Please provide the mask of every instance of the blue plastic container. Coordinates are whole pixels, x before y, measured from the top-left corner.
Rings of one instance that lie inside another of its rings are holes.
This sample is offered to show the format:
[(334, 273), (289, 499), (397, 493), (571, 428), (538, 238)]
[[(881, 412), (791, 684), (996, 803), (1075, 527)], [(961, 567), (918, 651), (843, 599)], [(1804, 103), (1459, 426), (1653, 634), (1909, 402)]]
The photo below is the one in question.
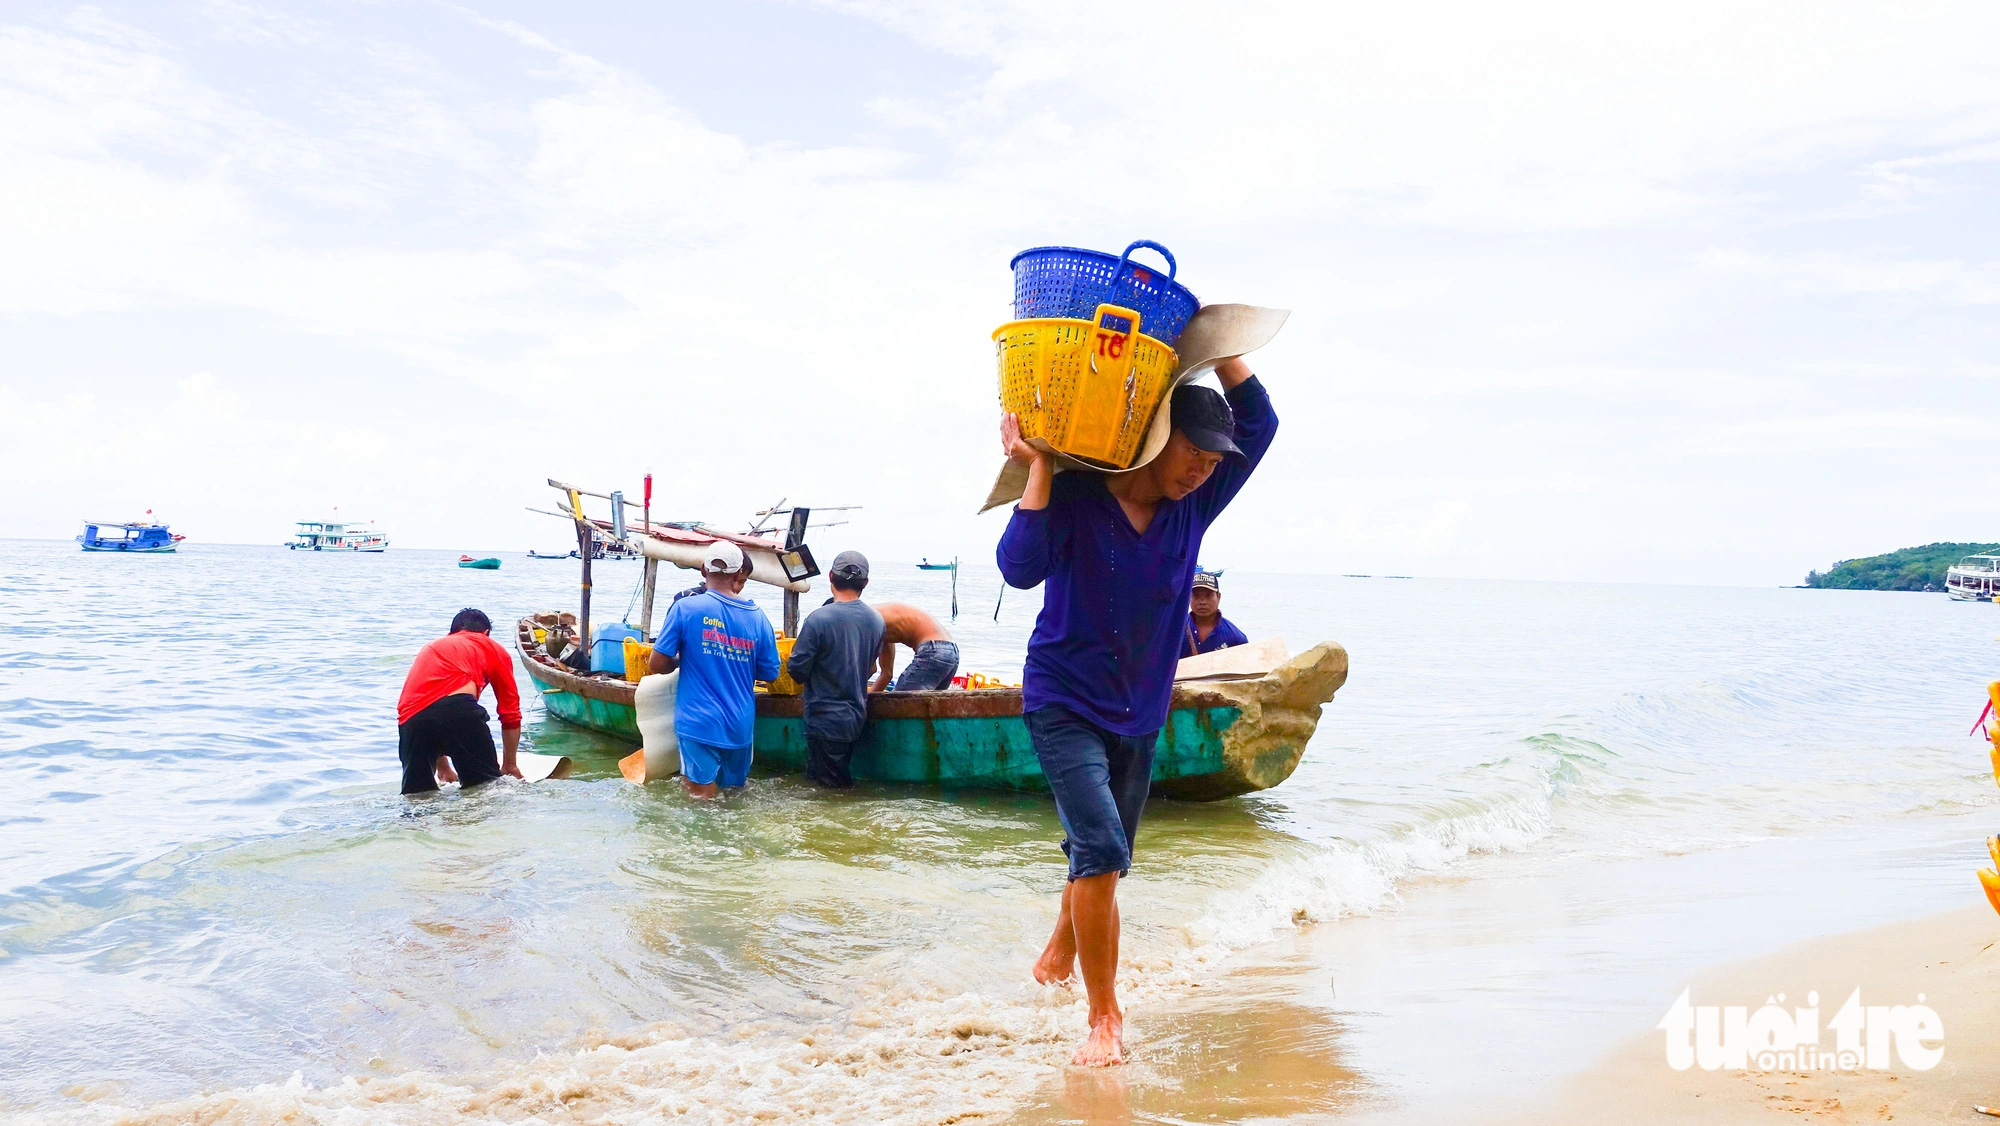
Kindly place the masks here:
[[(1010, 263), (1015, 277), (1015, 315), (1017, 319), (1050, 318), (1090, 319), (1101, 303), (1131, 308), (1141, 314), (1141, 332), (1174, 347), (1186, 324), (1201, 304), (1193, 293), (1174, 279), (1177, 268), (1173, 255), (1159, 243), (1139, 239), (1128, 246), (1122, 256), (1072, 247), (1037, 247), (1018, 253)], [(1156, 251), (1167, 262), (1166, 276), (1130, 259), (1133, 251), (1142, 247)]]
[(591, 672), (609, 672), (623, 676), (625, 671), (623, 643), (627, 637), (643, 640), (643, 634), (638, 630), (622, 623), (611, 623), (595, 629), (591, 652)]

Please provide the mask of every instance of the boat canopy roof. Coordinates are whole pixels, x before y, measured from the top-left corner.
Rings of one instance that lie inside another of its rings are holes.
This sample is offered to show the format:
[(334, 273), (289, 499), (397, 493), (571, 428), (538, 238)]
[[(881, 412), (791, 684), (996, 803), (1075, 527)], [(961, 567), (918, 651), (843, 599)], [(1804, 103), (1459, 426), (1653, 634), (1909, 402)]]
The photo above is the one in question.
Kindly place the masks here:
[(2000, 570), (2000, 555), (1990, 554), (1975, 554), (1963, 558), (1954, 566), (1972, 570)]

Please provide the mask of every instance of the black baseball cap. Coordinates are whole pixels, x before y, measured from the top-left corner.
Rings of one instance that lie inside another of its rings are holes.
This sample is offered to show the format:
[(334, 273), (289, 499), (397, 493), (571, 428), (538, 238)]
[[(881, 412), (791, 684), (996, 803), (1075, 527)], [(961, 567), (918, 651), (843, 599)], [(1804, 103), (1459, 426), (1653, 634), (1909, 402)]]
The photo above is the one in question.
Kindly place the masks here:
[(1171, 421), (1173, 428), (1184, 433), (1196, 448), (1209, 452), (1245, 456), (1233, 440), (1234, 421), (1232, 410), (1222, 395), (1209, 387), (1188, 383), (1174, 391), (1171, 403)]
[(832, 562), (830, 573), (845, 579), (867, 579), (869, 575), (869, 565), (867, 559), (859, 552), (849, 550), (838, 553)]

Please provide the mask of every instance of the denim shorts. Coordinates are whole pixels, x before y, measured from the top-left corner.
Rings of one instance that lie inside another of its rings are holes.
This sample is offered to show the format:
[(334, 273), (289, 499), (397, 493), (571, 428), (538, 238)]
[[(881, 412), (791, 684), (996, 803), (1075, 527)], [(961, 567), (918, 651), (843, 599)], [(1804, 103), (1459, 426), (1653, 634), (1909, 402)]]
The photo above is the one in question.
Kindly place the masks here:
[(1108, 731), (1065, 707), (1050, 705), (1026, 713), (1024, 717), (1034, 749), (1055, 798), (1058, 815), (1066, 835), (1062, 847), (1069, 860), (1070, 880), (1115, 872), (1123, 876), (1130, 868), (1135, 839), (1148, 794), (1159, 732), (1129, 737)]
[(894, 691), (925, 691), (950, 689), (959, 664), (959, 652), (955, 642), (934, 640), (922, 643), (915, 648), (912, 661), (895, 679)]
[(718, 782), (725, 787), (741, 787), (747, 785), (747, 776), (753, 757), (753, 747), (725, 748), (680, 737), (679, 744), (683, 776), (690, 782), (701, 786)]

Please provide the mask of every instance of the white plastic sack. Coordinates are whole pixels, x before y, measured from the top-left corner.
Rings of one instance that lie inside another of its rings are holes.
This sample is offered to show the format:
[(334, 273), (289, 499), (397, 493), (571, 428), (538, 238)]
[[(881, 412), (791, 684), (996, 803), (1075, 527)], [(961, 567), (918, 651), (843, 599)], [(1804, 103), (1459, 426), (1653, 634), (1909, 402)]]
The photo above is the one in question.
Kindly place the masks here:
[(634, 698), (636, 722), (642, 738), (642, 748), (620, 762), (621, 773), (630, 781), (640, 784), (669, 777), (682, 771), (674, 722), (674, 716), (679, 674), (677, 670), (671, 673), (646, 675), (636, 684)]

